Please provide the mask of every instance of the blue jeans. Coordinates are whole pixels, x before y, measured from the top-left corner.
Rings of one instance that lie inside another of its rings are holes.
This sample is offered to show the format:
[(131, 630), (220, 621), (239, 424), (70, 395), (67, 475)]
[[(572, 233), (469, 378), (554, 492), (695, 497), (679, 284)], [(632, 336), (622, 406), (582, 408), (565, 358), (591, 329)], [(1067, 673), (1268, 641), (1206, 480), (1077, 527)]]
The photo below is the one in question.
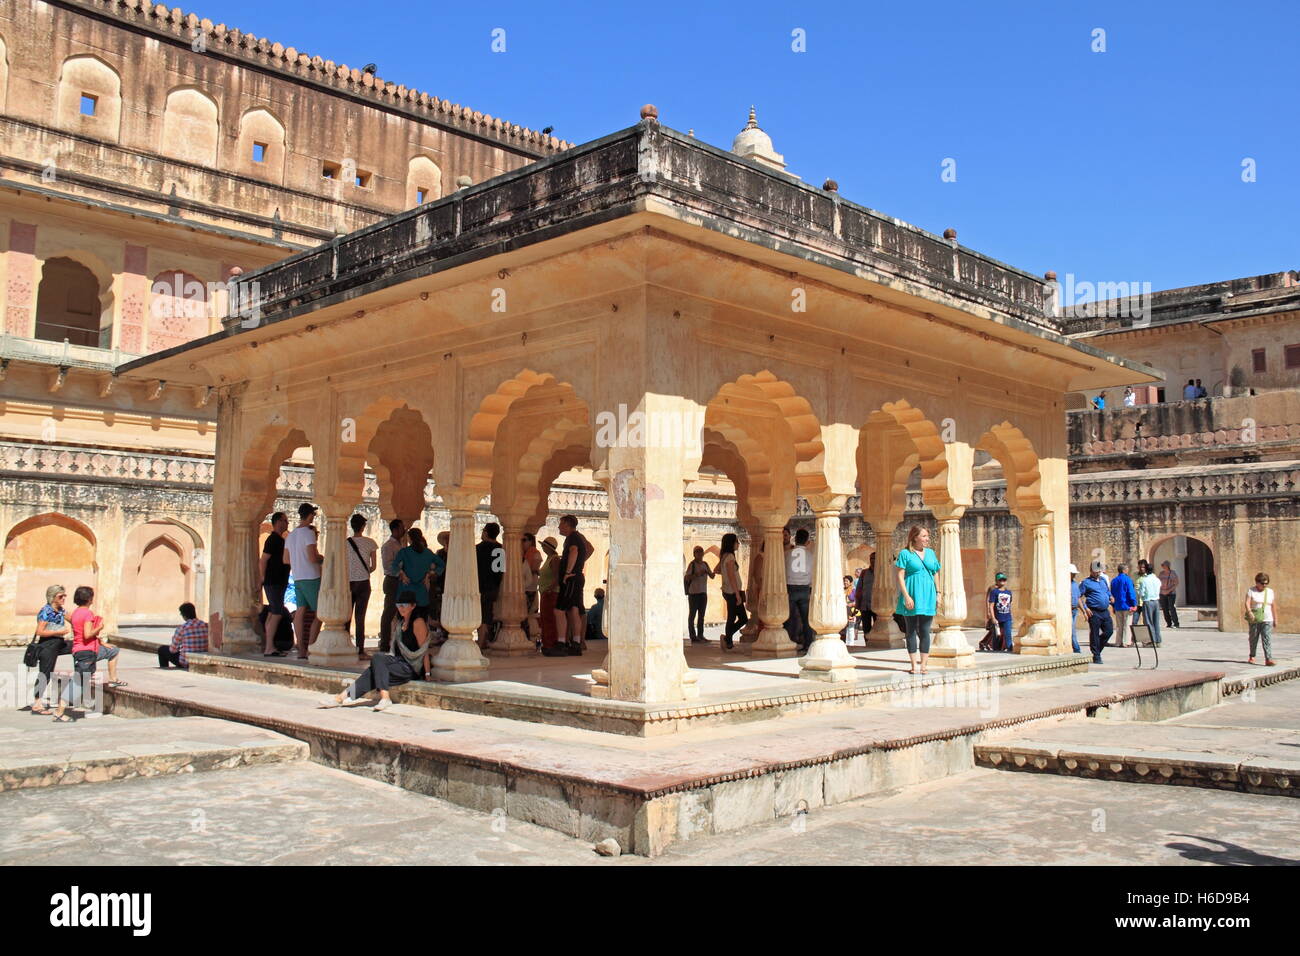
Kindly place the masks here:
[(1012, 618), (998, 618), (997, 623), (1002, 639), (1003, 645), (1002, 650), (1009, 652), (1014, 650), (1012, 631)]
[(1094, 610), (1090, 608), (1089, 626), (1090, 636), (1090, 648), (1095, 662), (1101, 663), (1102, 651), (1108, 643), (1114, 632), (1114, 623), (1109, 609), (1101, 610)]
[(1078, 611), (1076, 610), (1072, 613), (1071, 624), (1071, 633), (1072, 649), (1075, 654), (1081, 653), (1081, 649), (1078, 641), (1077, 630), (1077, 617)]
[(1142, 607), (1143, 618), (1149, 632), (1153, 644), (1157, 645), (1161, 644), (1161, 632), (1160, 627), (1161, 610), (1159, 600), (1150, 600), (1145, 602)]

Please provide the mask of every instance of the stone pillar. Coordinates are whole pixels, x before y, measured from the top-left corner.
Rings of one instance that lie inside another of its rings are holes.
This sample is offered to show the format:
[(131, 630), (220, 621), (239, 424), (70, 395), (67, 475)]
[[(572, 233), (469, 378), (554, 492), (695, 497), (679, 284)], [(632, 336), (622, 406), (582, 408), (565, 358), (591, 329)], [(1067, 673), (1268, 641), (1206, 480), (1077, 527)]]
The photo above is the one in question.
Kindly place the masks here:
[(249, 517), (259, 503), (245, 498), (227, 504), (225, 519), (229, 527), (229, 551), (225, 558), (222, 653), (230, 655), (259, 652), (261, 648), (259, 639), (252, 629), (252, 609), (257, 585), (254, 559), (256, 539), (255, 530), (261, 522)]
[(939, 667), (962, 668), (975, 666), (974, 652), (962, 629), (967, 611), (960, 548), (959, 524), (965, 505), (939, 505), (932, 508), (938, 522), (938, 546), (936, 550), (941, 566), (939, 578), (939, 600), (935, 622), (937, 629), (932, 641), (930, 664)]
[(789, 602), (785, 571), (785, 556), (782, 544), (782, 535), (785, 524), (784, 519), (768, 518), (763, 521), (764, 555), (762, 571), (762, 593), (759, 610), (762, 627), (751, 651), (754, 656), (783, 658), (798, 656), (799, 648), (790, 638), (783, 625), (789, 616)]
[[(598, 474), (607, 488), (609, 503), (609, 569), (607, 595), (614, 595), (606, 613), (610, 614), (608, 667), (603, 667), (609, 683), (595, 683), (591, 695), (642, 703), (669, 703), (698, 697), (697, 680), (686, 664), (682, 636), (687, 604), (682, 588), (683, 490), (682, 476), (686, 471), (685, 450), (678, 442), (656, 447), (619, 438)], [(645, 392), (635, 408), (649, 420), (678, 420), (692, 406), (683, 400)]]
[(836, 682), (849, 681), (855, 679), (855, 663), (839, 633), (848, 621), (842, 582), (844, 565), (840, 529), (840, 511), (846, 497), (842, 495), (825, 495), (808, 501), (815, 515), (815, 555), (814, 580), (810, 604), (809, 621), (817, 635), (801, 662), (800, 678)]
[(1017, 648), (1018, 654), (1049, 655), (1069, 652), (1068, 646), (1062, 648), (1057, 638), (1056, 619), (1058, 612), (1056, 599), (1054, 550), (1051, 533), (1052, 514), (1048, 511), (1030, 515), (1022, 515), (1021, 520), (1029, 529), (1029, 551), (1024, 562), (1028, 629)]
[(502, 516), (503, 530), (503, 540), (502, 544), (505, 561), (504, 575), (498, 600), (502, 625), (496, 639), (487, 650), (488, 654), (499, 656), (517, 656), (536, 652), (536, 647), (523, 630), (521, 623), (527, 615), (527, 605), (524, 587), (523, 559), (521, 555), (521, 522)]
[(475, 544), (475, 511), (482, 496), (479, 491), (443, 492), (441, 497), (451, 514), (447, 569), (442, 606), (442, 625), (448, 632), (448, 639), (439, 650), (433, 662), (434, 680), (452, 682), (466, 682), (485, 679), (490, 665), (478, 647), (476, 630), (481, 622), (480, 597), (478, 589)]
[(906, 640), (893, 621), (898, 595), (896, 580), (897, 570), (894, 565), (893, 533), (898, 523), (897, 516), (865, 518), (872, 527), (875, 538), (876, 556), (871, 605), (876, 617), (867, 641), (869, 649), (876, 650), (906, 647)]
[(746, 609), (749, 619), (739, 633), (741, 643), (754, 643), (757, 639), (761, 628), (760, 613), (762, 586), (762, 568), (764, 555), (759, 552), (763, 539), (761, 528), (757, 525), (747, 526), (750, 545), (750, 553), (746, 579)]
[(321, 576), (319, 616), (321, 620), (321, 628), (316, 641), (308, 650), (313, 665), (332, 667), (354, 665), (357, 660), (357, 650), (347, 626), (351, 598), (347, 567), (347, 523), (352, 511), (338, 502), (321, 502), (326, 511), (324, 536), (317, 543), (324, 559)]

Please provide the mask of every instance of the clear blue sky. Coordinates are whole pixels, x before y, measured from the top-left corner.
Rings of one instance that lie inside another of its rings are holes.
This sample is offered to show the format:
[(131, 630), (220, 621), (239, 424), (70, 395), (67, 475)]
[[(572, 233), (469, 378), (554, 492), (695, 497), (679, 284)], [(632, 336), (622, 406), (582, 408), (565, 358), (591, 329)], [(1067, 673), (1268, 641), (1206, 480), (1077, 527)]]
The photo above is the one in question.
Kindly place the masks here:
[[(752, 102), (790, 171), (816, 185), (835, 177), (845, 197), (937, 233), (954, 226), (962, 243), (1029, 271), (1073, 273), (1078, 280), (1151, 282), (1154, 290), (1300, 267), (1300, 2), (1293, 0), (1070, 2), (1058, 0), (797, 4), (792, 2), (611, 4), (548, 2), (441, 3), (392, 0), (372, 4), (295, 0), (187, 0), (186, 10), (356, 68), (375, 61), (380, 76), (536, 129), (550, 125), (564, 139), (580, 143), (634, 124), (645, 101), (658, 105), (661, 122), (728, 149)], [(505, 29), (506, 53), (491, 52), (492, 29)], [(1256, 160), (1257, 182), (1242, 182), (1242, 161)], [(941, 163), (956, 160), (956, 182), (941, 182)], [(795, 28), (806, 31), (806, 52), (791, 51)], [(1106, 52), (1092, 52), (1096, 28), (1105, 29)]]

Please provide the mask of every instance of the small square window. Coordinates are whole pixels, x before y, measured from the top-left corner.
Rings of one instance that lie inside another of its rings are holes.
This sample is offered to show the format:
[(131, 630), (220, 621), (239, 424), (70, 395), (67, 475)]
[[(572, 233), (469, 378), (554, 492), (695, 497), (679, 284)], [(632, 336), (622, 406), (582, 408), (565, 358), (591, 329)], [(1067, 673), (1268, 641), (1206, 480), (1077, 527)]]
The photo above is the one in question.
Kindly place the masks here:
[(322, 178), (327, 179), (339, 179), (341, 172), (341, 168), (338, 163), (324, 162), (322, 168)]
[(91, 94), (83, 93), (80, 98), (80, 111), (81, 115), (90, 116), (95, 116), (97, 107), (97, 96)]
[(252, 160), (257, 163), (261, 163), (265, 161), (267, 146), (265, 143), (254, 142), (252, 149)]
[(1260, 373), (1266, 372), (1266, 349), (1256, 349), (1252, 351), (1253, 367), (1253, 372)]
[(1285, 368), (1292, 369), (1300, 368), (1300, 345), (1288, 345), (1285, 349)]
[(371, 173), (357, 170), (354, 181), (355, 186), (359, 188), (369, 188), (371, 181)]
[(417, 204), (422, 204), (426, 201), (427, 195), (427, 190), (422, 187), (417, 187), (416, 192), (416, 196)]

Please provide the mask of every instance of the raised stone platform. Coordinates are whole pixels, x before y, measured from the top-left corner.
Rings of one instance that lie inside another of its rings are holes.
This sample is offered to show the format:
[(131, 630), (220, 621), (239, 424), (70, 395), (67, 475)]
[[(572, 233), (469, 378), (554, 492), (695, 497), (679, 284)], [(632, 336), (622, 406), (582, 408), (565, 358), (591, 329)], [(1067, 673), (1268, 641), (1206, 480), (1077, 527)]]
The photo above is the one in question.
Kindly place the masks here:
[(801, 811), (936, 779), (975, 767), (973, 748), (991, 736), (1033, 721), (1187, 712), (1218, 702), (1220, 672), (1129, 672), (1099, 680), (1086, 672), (1012, 683), (984, 680), (988, 697), (959, 697), (957, 689), (981, 686), (935, 678), (911, 681), (867, 706), (686, 729), (670, 736), (636, 737), (400, 703), (383, 714), (366, 708), (316, 709), (321, 693), (287, 686), (149, 668), (141, 655), (130, 655), (130, 686), (109, 693), (110, 711), (125, 716), (203, 715), (243, 722), (306, 742), (315, 761), (465, 806), (537, 823), (589, 842), (614, 837), (625, 851), (654, 856), (674, 842), (798, 815)]
[[(836, 684), (799, 679), (798, 660), (755, 660), (706, 648), (688, 649), (688, 662), (697, 671), (700, 698), (681, 704), (641, 704), (592, 698), (586, 691), (592, 682), (588, 669), (600, 663), (604, 648), (595, 644), (584, 658), (534, 658), (516, 663), (494, 662), (492, 671), (499, 679), (458, 684), (416, 681), (393, 689), (394, 701), (416, 706), (632, 736), (649, 737), (786, 716), (828, 713), (886, 703), (904, 689), (909, 693), (920, 687), (943, 687), (942, 693), (975, 699), (989, 695), (988, 682), (1013, 683), (1088, 671), (1087, 655), (1046, 658), (996, 654), (976, 655), (976, 666), (958, 671), (936, 671), (919, 680), (906, 674), (906, 655), (899, 651), (857, 653), (858, 679)], [(348, 672), (287, 658), (273, 659), (211, 655), (192, 655), (191, 672), (332, 694), (348, 679)]]
[(31, 721), (21, 725), (11, 722), (0, 730), (0, 791), (190, 773), (307, 759), (310, 750), (304, 742), (244, 723), (231, 722), (198, 716), (178, 719), (126, 720), (108, 715), (97, 720), (78, 719), (74, 725), (53, 723), (50, 718), (28, 715)]

